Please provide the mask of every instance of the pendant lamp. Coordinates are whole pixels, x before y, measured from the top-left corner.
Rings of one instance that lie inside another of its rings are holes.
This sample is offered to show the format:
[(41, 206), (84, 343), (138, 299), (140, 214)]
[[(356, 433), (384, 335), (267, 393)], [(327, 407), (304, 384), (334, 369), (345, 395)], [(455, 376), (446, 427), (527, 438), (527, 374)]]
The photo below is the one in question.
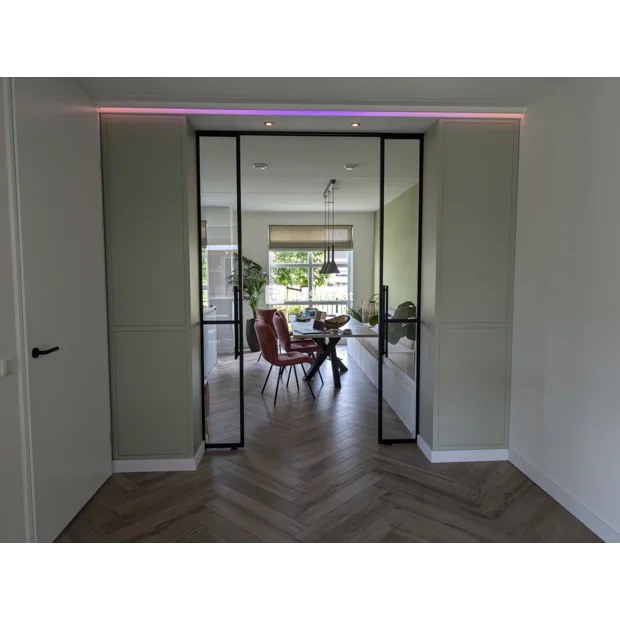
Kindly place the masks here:
[(329, 220), (329, 204), (331, 203), (332, 208), (331, 245), (331, 256), (330, 258), (328, 252), (329, 261), (326, 265), (324, 273), (333, 274), (341, 273), (340, 272), (335, 260), (334, 238), (335, 216), (335, 179), (330, 182), (327, 193), (328, 215)]

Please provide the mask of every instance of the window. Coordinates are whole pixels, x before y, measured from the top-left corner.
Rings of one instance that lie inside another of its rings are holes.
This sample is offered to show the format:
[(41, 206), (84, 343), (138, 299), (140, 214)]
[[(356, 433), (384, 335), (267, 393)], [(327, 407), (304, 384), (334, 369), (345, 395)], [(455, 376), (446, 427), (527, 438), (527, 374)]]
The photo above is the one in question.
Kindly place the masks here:
[(267, 292), (266, 301), (271, 307), (280, 306), (288, 306), (291, 313), (308, 306), (333, 314), (347, 313), (347, 305), (352, 299), (352, 250), (339, 250), (334, 253), (340, 274), (321, 274), (320, 270), (323, 263), (323, 251), (272, 250), (269, 255), (270, 285)]

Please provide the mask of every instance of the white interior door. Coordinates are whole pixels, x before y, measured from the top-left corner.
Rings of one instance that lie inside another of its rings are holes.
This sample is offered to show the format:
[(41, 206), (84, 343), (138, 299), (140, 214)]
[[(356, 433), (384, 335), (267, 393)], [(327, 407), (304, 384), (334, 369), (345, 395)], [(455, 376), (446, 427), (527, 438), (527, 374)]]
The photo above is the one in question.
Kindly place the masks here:
[[(25, 368), (29, 396), (36, 537), (38, 541), (52, 541), (91, 497), (111, 473), (110, 408), (100, 154), (98, 115), (91, 101), (71, 79), (14, 79), (14, 117), (23, 285), (27, 357)], [(34, 348), (45, 350), (59, 346), (56, 352), (34, 359), (31, 353)]]

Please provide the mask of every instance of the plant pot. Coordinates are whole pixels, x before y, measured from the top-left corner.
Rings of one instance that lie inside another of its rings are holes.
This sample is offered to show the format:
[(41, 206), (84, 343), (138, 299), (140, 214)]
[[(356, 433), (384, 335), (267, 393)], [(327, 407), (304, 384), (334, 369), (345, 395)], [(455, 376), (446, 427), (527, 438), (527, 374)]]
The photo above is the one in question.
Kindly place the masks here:
[(252, 352), (256, 352), (260, 351), (260, 345), (254, 327), (255, 321), (254, 317), (246, 320), (246, 339), (249, 347)]

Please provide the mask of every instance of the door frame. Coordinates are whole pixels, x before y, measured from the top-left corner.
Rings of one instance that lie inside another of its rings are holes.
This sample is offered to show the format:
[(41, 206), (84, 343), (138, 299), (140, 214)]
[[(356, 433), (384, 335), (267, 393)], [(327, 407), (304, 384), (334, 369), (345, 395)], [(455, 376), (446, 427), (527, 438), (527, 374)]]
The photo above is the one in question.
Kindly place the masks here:
[(5, 136), (5, 144), (0, 145), (6, 152), (7, 182), (7, 198), (10, 230), (12, 265), (12, 285), (14, 300), (14, 315), (16, 355), (12, 370), (17, 384), (18, 410), (20, 429), (21, 475), (24, 487), (23, 500), (25, 542), (37, 542), (35, 508), (32, 447), (31, 440), (31, 421), (29, 392), (28, 357), (29, 353), (26, 340), (25, 319), (25, 299), (23, 279), (21, 208), (18, 189), (17, 148), (15, 133), (14, 102), (14, 78), (3, 77), (0, 95), (3, 99), (0, 108), (3, 112), (0, 122), (4, 124)]
[[(378, 443), (384, 445), (416, 443), (419, 432), (420, 357), (420, 317), (422, 273), (422, 234), (423, 212), (423, 171), (424, 149), (424, 135), (395, 134), (382, 136), (380, 140), (380, 211), (379, 252), (379, 312), (378, 373), (377, 377), (378, 389)], [(408, 320), (387, 318), (387, 287), (384, 282), (384, 238), (385, 204), (385, 141), (397, 139), (408, 140), (418, 140), (419, 145), (418, 164), (418, 237), (417, 260), (417, 284), (416, 317)], [(415, 345), (416, 365), (416, 414), (415, 437), (411, 438), (384, 438), (383, 433), (383, 358), (387, 356), (387, 350), (384, 346), (387, 338), (386, 330), (390, 323), (401, 324), (405, 322), (416, 326), (416, 341)]]
[[(204, 321), (203, 314), (201, 222), (202, 218), (200, 160), (200, 137), (231, 137), (236, 139), (237, 237), (238, 254), (242, 257), (242, 213), (241, 178), (241, 137), (248, 136), (337, 137), (356, 138), (380, 138), (380, 234), (379, 267), (380, 277), (379, 286), (380, 300), (383, 283), (383, 235), (384, 213), (384, 147), (386, 139), (406, 139), (419, 141), (419, 194), (417, 316), (415, 322), (418, 326), (416, 345), (416, 438), (387, 440), (382, 437), (383, 401), (382, 328), (379, 320), (378, 389), (378, 440), (380, 444), (390, 445), (396, 443), (416, 443), (419, 430), (419, 399), (420, 343), (419, 312), (421, 297), (422, 216), (423, 208), (423, 167), (424, 133), (358, 132), (311, 132), (261, 131), (229, 131), (195, 130), (198, 234), (200, 251), (198, 257), (199, 296), (201, 325), (201, 364), (202, 434), (205, 438), (204, 391), (204, 324), (236, 324), (235, 329), (243, 331), (243, 290), (239, 291), (236, 321)], [(205, 449), (237, 449), (245, 446), (244, 408), (243, 345), (240, 349), (240, 441), (232, 443), (205, 443)]]

